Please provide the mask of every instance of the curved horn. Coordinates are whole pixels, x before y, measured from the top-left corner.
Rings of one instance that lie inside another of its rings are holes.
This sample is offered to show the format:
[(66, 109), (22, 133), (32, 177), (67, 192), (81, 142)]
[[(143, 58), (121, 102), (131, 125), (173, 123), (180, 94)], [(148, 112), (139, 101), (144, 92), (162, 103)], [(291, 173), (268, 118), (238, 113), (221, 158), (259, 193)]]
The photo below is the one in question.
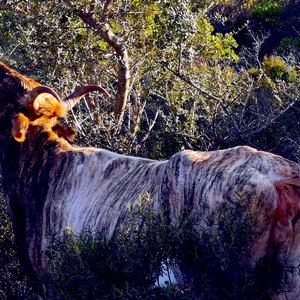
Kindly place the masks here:
[(59, 101), (62, 102), (62, 101), (59, 95), (52, 89), (46, 86), (40, 86), (33, 88), (28, 94), (28, 102), (31, 103), (37, 98), (40, 94), (45, 93), (51, 94), (53, 96)]
[(108, 96), (110, 96), (108, 92), (105, 89), (98, 85), (93, 84), (89, 85), (83, 86), (74, 91), (72, 94), (65, 98), (63, 100), (64, 103), (67, 111), (71, 109), (80, 101), (83, 96), (90, 92), (95, 91), (99, 91), (107, 95)]

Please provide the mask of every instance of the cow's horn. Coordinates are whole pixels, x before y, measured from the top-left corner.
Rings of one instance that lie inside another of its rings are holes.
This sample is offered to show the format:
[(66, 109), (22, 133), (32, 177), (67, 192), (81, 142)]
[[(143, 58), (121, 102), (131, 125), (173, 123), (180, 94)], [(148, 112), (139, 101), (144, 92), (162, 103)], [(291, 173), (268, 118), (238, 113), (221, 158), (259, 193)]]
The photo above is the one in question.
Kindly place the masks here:
[(64, 103), (66, 107), (67, 111), (71, 109), (80, 101), (83, 96), (90, 92), (97, 91), (99, 91), (109, 96), (109, 94), (105, 89), (98, 85), (92, 84), (90, 85), (86, 85), (81, 87), (76, 90), (70, 95), (63, 100)]
[(61, 99), (59, 95), (52, 89), (46, 86), (39, 86), (34, 88), (30, 91), (29, 92), (28, 97), (28, 101), (29, 103), (33, 103), (33, 102), (40, 94), (45, 93), (51, 94), (53, 96), (59, 101), (61, 102)]

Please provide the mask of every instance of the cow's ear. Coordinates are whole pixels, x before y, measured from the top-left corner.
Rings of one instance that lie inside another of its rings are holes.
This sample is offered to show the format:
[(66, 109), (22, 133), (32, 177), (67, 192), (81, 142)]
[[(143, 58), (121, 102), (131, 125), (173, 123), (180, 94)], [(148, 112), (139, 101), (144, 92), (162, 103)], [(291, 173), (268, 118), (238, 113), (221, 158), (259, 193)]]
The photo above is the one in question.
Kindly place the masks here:
[(19, 113), (12, 121), (12, 135), (16, 141), (20, 142), (24, 142), (26, 137), (26, 135), (30, 122), (28, 118), (22, 113)]

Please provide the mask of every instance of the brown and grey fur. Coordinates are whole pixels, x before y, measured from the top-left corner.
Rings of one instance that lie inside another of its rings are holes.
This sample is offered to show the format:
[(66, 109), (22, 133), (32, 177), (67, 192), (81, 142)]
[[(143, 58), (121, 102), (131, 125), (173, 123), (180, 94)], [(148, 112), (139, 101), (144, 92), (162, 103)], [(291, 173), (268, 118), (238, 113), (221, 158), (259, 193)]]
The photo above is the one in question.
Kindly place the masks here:
[[(57, 125), (63, 133), (62, 126), (56, 119), (64, 114), (49, 114), (37, 113), (34, 107), (26, 104), (26, 96), (38, 83), (21, 75), (0, 62), (0, 166), (3, 178), (3, 189), (9, 208), (23, 264), (29, 272), (48, 271), (47, 263), (40, 254), (47, 248), (47, 233), (49, 229), (62, 233), (68, 227), (78, 234), (87, 228), (93, 231), (101, 231), (111, 238), (128, 214), (126, 206), (129, 202), (135, 205), (139, 195), (150, 192), (156, 212), (167, 208), (170, 221), (174, 223), (186, 208), (194, 215), (203, 219), (225, 202), (244, 200), (248, 208), (255, 213), (256, 219), (255, 231), (258, 237), (248, 258), (254, 263), (266, 253), (275, 253), (279, 255), (288, 252), (293, 256), (295, 265), (300, 257), (300, 223), (298, 219), (300, 208), (300, 168), (298, 164), (272, 154), (244, 146), (223, 150), (209, 152), (183, 151), (176, 154), (166, 161), (159, 161), (117, 154), (102, 149), (75, 147), (69, 143), (68, 137), (55, 131)], [(288, 295), (288, 299), (298, 299), (300, 295), (299, 279), (291, 280), (292, 291)], [(18, 122), (19, 115), (27, 124), (22, 139), (18, 141), (18, 128), (23, 128)], [(43, 95), (51, 102), (57, 104), (51, 95)], [(279, 295), (273, 299), (284, 299), (285, 295)], [(38, 103), (43, 107), (44, 98)]]

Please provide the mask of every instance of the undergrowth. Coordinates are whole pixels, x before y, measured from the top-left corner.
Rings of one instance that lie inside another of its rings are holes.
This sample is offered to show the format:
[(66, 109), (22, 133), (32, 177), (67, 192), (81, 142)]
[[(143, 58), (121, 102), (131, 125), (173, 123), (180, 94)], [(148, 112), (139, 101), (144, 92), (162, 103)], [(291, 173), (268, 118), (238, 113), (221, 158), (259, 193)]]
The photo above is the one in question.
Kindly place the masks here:
[[(143, 199), (136, 212), (129, 208), (129, 219), (112, 240), (107, 240), (101, 234), (95, 235), (88, 231), (80, 235), (76, 235), (69, 229), (61, 238), (52, 233), (51, 242), (47, 254), (53, 272), (51, 276), (45, 279), (51, 291), (48, 297), (54, 299), (220, 299), (262, 299), (272, 291), (273, 294), (280, 293), (286, 290), (287, 280), (288, 275), (291, 270), (287, 259), (281, 260), (271, 256), (262, 257), (254, 267), (250, 263), (249, 254), (255, 238), (251, 229), (253, 225), (253, 218), (245, 209), (241, 203), (225, 204), (205, 221), (187, 215), (175, 224), (170, 224), (165, 211), (158, 214), (151, 209), (149, 195)], [(165, 275), (163, 285), (158, 277), (170, 270), (178, 274), (177, 278), (178, 282), (171, 282)]]
[[(262, 257), (254, 267), (250, 262), (251, 245), (256, 241), (252, 231), (255, 218), (246, 210), (242, 203), (225, 204), (205, 220), (186, 214), (175, 224), (170, 224), (167, 212), (158, 213), (152, 210), (149, 195), (143, 198), (136, 210), (128, 207), (129, 218), (112, 240), (108, 240), (102, 235), (88, 231), (78, 236), (68, 228), (62, 236), (53, 233), (49, 236), (50, 244), (45, 254), (48, 258), (52, 271), (51, 275), (40, 277), (38, 284), (29, 280), (22, 271), (18, 258), (16, 245), (3, 199), (1, 199), (0, 222), (0, 299), (35, 299), (36, 295), (35, 287), (43, 283), (50, 291), (45, 299), (150, 299), (214, 299), (218, 300), (237, 299), (265, 299), (271, 293), (276, 294), (286, 291), (288, 275), (296, 270), (290, 266), (288, 258), (280, 260), (271, 256)], [(177, 273), (177, 283), (174, 279), (173, 273)]]

